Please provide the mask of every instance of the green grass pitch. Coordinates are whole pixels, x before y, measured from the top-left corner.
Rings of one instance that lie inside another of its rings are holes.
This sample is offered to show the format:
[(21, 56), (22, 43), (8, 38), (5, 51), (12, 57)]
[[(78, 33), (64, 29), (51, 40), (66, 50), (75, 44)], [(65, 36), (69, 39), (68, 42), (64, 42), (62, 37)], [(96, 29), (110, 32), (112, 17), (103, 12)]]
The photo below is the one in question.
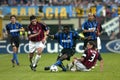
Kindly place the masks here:
[[(28, 54), (18, 54), (20, 63), (20, 66), (17, 66), (13, 68), (11, 64), (11, 60), (10, 62), (12, 55), (10, 54), (0, 54), (0, 80), (120, 80), (120, 54), (110, 53), (106, 53), (108, 54), (102, 54), (102, 55), (104, 59), (104, 71), (102, 72), (100, 72), (99, 66), (99, 61), (98, 64), (97, 62), (98, 66), (94, 67), (96, 68), (89, 72), (70, 72), (72, 71), (62, 72), (60, 68), (59, 67), (59, 72), (56, 72), (44, 71), (44, 67), (52, 64), (55, 62), (57, 55), (58, 54), (43, 54), (41, 59), (38, 64), (37, 71), (35, 72), (31, 71), (31, 69), (29, 67), (29, 63)], [(80, 57), (82, 55), (80, 54), (75, 54), (74, 56)], [(65, 64), (69, 63), (69, 61), (64, 61), (64, 65)], [(72, 60), (73, 56), (71, 59)]]

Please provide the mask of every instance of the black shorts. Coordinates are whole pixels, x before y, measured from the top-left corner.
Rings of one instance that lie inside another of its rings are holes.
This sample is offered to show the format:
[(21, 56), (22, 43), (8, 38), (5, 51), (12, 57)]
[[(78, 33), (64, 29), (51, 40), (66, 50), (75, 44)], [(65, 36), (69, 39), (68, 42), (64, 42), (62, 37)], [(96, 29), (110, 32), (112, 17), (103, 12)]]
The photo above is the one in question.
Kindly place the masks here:
[(97, 39), (95, 40), (86, 40), (88, 39), (84, 40), (84, 44), (83, 48), (84, 50), (87, 46), (87, 44), (89, 41), (93, 41), (96, 45), (95, 47), (97, 48)]
[(70, 57), (74, 55), (75, 53), (75, 49), (62, 49), (62, 52), (61, 50), (62, 55), (66, 54), (68, 56), (66, 60), (70, 60)]
[(11, 46), (14, 47), (16, 46), (18, 48), (19, 47), (19, 43), (20, 41), (19, 37), (12, 37), (10, 38)]

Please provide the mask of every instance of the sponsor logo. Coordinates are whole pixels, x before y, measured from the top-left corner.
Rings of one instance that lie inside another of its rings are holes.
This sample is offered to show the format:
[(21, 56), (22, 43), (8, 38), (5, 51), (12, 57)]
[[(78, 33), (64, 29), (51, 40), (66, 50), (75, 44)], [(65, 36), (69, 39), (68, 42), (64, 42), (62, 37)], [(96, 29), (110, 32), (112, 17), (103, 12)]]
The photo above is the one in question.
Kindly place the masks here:
[[(52, 43), (48, 43), (47, 42), (46, 47), (44, 51), (46, 54), (46, 52), (50, 53), (59, 52), (63, 49), (62, 48), (58, 43), (54, 42)], [(0, 53), (9, 53), (13, 53), (12, 49), (11, 44), (10, 44), (5, 40), (1, 41), (0, 42)], [(22, 43), (24, 42), (20, 43), (18, 51), (18, 53), (29, 53), (29, 44), (26, 42)], [(77, 43), (76, 46), (75, 50), (76, 48), (76, 52), (82, 53), (85, 51), (81, 48), (83, 47), (83, 43)], [(3, 51), (4, 51), (5, 52), (3, 52)]]
[(120, 39), (116, 39), (118, 40), (109, 41), (106, 45), (106, 48), (110, 51), (116, 53), (120, 53)]

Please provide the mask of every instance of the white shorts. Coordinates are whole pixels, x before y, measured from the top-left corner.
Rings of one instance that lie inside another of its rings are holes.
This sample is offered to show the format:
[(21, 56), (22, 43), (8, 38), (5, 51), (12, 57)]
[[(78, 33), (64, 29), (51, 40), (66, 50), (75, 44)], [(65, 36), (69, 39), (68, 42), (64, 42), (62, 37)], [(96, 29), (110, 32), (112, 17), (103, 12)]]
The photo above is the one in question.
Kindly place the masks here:
[(35, 42), (29, 41), (29, 52), (32, 53), (38, 48), (43, 48), (43, 50), (46, 46), (44, 45), (46, 44), (41, 41), (37, 42)]
[(97, 37), (97, 47), (99, 51), (102, 47), (101, 44), (101, 42), (100, 37)]
[(76, 60), (74, 63), (75, 67), (76, 65), (76, 70), (79, 71), (90, 71), (90, 69), (87, 69), (81, 62)]

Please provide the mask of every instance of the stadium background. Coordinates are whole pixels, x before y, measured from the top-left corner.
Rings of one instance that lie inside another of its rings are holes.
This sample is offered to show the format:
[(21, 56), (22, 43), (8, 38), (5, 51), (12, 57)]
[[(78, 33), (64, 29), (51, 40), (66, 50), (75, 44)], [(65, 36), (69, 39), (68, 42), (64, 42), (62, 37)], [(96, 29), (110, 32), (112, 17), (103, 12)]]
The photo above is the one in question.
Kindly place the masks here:
[[(97, 21), (101, 23), (103, 28), (103, 31), (101, 37), (100, 35), (102, 42), (102, 47), (101, 52), (105, 53), (112, 52), (116, 53), (120, 53), (120, 16), (119, 18), (120, 10), (120, 6), (119, 8), (120, 3), (119, 0), (0, 0), (0, 43), (0, 53), (12, 53), (11, 51), (10, 44), (8, 44), (8, 41), (6, 37), (5, 30), (5, 26), (8, 22), (9, 24), (9, 16), (15, 14), (13, 15), (17, 15), (17, 18), (20, 23), (26, 28), (29, 23), (29, 16), (31, 15), (35, 15), (38, 17), (38, 21), (40, 21), (44, 22), (49, 26), (51, 31), (50, 34), (55, 34), (61, 26), (68, 25), (70, 26), (72, 30), (77, 30), (75, 31), (81, 32), (81, 26), (84, 21), (87, 20), (87, 14), (90, 12), (97, 15), (96, 16)], [(26, 31), (25, 33), (21, 33), (21, 42), (20, 46), (19, 53), (28, 53), (28, 43)], [(45, 54), (46, 52), (51, 53), (58, 52), (60, 49), (55, 41), (50, 41), (52, 40), (48, 39), (48, 43), (46, 45), (46, 49), (44, 50)], [(79, 42), (78, 43), (76, 49), (77, 52), (83, 52), (82, 48), (83, 44), (83, 42), (81, 41)]]

